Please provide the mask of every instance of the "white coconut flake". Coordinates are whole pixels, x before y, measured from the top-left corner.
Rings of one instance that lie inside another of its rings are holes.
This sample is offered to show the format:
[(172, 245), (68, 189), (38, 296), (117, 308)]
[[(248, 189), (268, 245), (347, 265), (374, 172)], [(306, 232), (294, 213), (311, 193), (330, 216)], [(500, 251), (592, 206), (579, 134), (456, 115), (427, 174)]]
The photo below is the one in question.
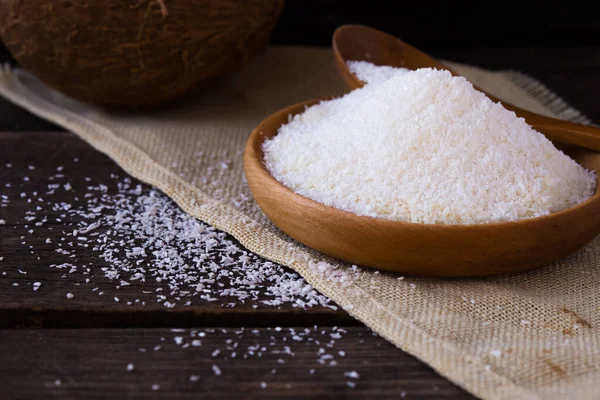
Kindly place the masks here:
[(344, 376), (353, 379), (358, 379), (360, 377), (358, 373), (357, 372), (353, 370), (354, 371), (349, 371), (344, 373)]

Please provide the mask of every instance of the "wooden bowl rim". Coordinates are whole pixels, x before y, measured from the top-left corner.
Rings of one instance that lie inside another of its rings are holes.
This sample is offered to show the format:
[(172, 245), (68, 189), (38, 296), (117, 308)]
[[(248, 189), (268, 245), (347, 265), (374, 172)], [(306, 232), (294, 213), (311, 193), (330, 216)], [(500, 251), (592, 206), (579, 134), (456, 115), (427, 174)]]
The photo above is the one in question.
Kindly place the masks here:
[[(244, 152), (244, 161), (245, 171), (250, 166), (254, 166), (256, 171), (271, 184), (281, 189), (288, 195), (289, 199), (297, 203), (304, 203), (308, 206), (320, 209), (340, 219), (357, 221), (356, 225), (360, 225), (360, 222), (371, 224), (380, 225), (380, 229), (400, 228), (413, 229), (424, 228), (429, 229), (434, 228), (448, 231), (502, 229), (521, 228), (527, 225), (535, 225), (539, 223), (547, 223), (557, 219), (568, 219), (572, 214), (584, 213), (593, 208), (600, 202), (600, 192), (598, 188), (599, 175), (596, 181), (596, 190), (590, 198), (572, 207), (546, 215), (512, 221), (475, 224), (442, 224), (418, 223), (390, 220), (368, 216), (362, 216), (330, 206), (325, 205), (295, 192), (280, 182), (272, 176), (264, 163), (262, 145), (265, 139), (264, 128), (275, 120), (281, 119), (285, 116), (293, 116), (301, 113), (303, 109), (329, 99), (327, 98), (319, 98), (300, 102), (276, 111), (261, 121), (254, 129), (247, 140)], [(282, 122), (277, 128), (281, 127), (286, 122)]]

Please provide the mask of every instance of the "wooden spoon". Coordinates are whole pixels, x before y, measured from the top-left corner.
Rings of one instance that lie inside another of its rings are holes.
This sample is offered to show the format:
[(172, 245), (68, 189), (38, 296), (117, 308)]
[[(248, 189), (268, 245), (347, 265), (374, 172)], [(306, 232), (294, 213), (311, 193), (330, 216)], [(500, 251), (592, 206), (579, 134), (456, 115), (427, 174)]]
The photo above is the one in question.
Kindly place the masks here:
[[(250, 135), (244, 153), (245, 174), (254, 198), (267, 217), (286, 234), (299, 242), (324, 254), (355, 264), (385, 270), (413, 274), (450, 277), (482, 276), (522, 271), (539, 267), (565, 256), (582, 247), (600, 233), (600, 195), (598, 191), (588, 200), (574, 207), (546, 216), (512, 222), (472, 225), (440, 225), (397, 222), (357, 215), (318, 203), (294, 192), (273, 178), (265, 166), (262, 145), (265, 139), (276, 135), (280, 126), (288, 121), (288, 117), (302, 112), (317, 100), (297, 104), (274, 113), (259, 124)], [(600, 155), (573, 145), (564, 151), (586, 168), (600, 171)]]
[[(445, 69), (458, 77), (459, 74), (427, 54), (393, 36), (381, 31), (363, 25), (343, 25), (336, 30), (333, 36), (333, 50), (337, 67), (339, 72), (349, 87), (353, 89), (362, 87), (364, 83), (351, 72), (347, 65), (347, 61), (367, 61), (377, 65), (383, 65), (410, 69), (427, 68)], [(575, 123), (544, 116), (527, 111), (506, 102), (501, 102), (504, 107), (515, 112), (518, 116), (524, 118), (533, 128), (542, 133), (551, 140), (576, 145), (600, 152), (600, 128)], [(476, 89), (484, 93), (495, 102), (501, 101), (494, 96), (475, 86)]]

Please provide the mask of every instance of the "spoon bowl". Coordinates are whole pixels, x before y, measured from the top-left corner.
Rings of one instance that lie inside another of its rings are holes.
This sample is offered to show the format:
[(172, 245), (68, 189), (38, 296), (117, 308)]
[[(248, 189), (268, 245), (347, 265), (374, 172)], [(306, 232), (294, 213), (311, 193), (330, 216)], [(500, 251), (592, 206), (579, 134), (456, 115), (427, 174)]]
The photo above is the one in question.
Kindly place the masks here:
[[(406, 68), (412, 70), (424, 68), (444, 69), (459, 77), (458, 73), (424, 52), (389, 34), (367, 26), (359, 25), (343, 25), (334, 32), (332, 44), (336, 66), (342, 78), (351, 89), (361, 88), (365, 84), (350, 71), (347, 64), (348, 61), (366, 61), (376, 65)], [(474, 84), (474, 88), (484, 93), (493, 101), (502, 103), (504, 107), (514, 112), (518, 116), (523, 118), (535, 129), (553, 141), (580, 146), (600, 152), (600, 128), (571, 122), (548, 117), (527, 111), (497, 98)]]
[[(265, 140), (276, 135), (280, 127), (287, 122), (290, 115), (299, 114), (320, 99), (296, 104), (275, 113), (265, 119), (253, 130), (246, 144), (244, 155), (244, 167), (247, 180), (255, 200), (266, 216), (288, 236), (319, 252), (350, 263), (383, 270), (409, 274), (444, 277), (486, 276), (527, 270), (539, 267), (566, 256), (588, 243), (600, 232), (600, 195), (598, 191), (589, 199), (574, 207), (545, 216), (511, 222), (473, 225), (445, 225), (398, 222), (358, 215), (321, 204), (294, 192), (276, 180), (265, 166), (262, 146)], [(581, 148), (572, 146), (562, 149), (587, 169), (600, 170), (600, 155)]]

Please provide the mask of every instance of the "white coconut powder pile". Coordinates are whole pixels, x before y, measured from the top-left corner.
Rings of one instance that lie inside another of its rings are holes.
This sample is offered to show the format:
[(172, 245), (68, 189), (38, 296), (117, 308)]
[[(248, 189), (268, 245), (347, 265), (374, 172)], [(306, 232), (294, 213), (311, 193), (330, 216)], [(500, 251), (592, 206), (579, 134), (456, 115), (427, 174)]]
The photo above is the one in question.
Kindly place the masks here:
[(586, 170), (559, 150), (544, 136), (530, 127), (525, 121), (473, 88), (465, 78), (451, 76), (450, 72), (431, 69), (422, 69), (415, 71), (405, 71), (379, 83), (371, 83), (340, 98), (320, 103), (295, 116), (280, 128), (277, 135), (264, 143), (265, 164), (275, 178), (294, 191), (323, 204), (360, 215), (398, 221), (433, 224), (470, 224), (509, 221), (540, 216), (571, 207), (590, 197), (595, 189), (595, 173)]

